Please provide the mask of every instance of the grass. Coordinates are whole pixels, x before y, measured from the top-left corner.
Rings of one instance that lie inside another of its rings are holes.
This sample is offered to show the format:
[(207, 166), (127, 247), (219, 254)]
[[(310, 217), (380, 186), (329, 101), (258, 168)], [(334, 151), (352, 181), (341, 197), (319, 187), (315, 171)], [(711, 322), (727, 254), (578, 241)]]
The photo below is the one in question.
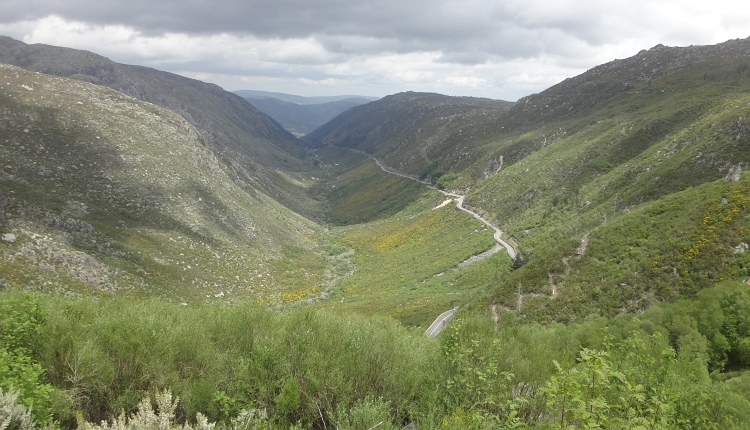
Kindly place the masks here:
[(497, 254), (488, 259), (460, 269), (459, 264), (472, 256), (490, 249), (494, 244), (492, 232), (479, 222), (450, 205), (434, 209), (445, 197), (433, 191), (425, 191), (420, 200), (392, 217), (378, 221), (333, 229), (331, 233), (336, 244), (354, 250), (356, 271), (340, 283), (330, 301), (320, 305), (327, 307), (371, 315), (375, 314), (392, 316), (408, 324), (425, 325), (441, 312), (466, 301), (471, 295), (497, 279), (497, 272), (507, 269), (510, 261), (505, 254)]

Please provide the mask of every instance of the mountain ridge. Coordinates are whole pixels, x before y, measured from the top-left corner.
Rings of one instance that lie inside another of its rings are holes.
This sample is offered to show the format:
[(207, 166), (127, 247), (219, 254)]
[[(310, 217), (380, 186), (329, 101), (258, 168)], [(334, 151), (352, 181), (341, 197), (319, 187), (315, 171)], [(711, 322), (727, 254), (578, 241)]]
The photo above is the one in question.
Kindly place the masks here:
[[(417, 174), (434, 160), (449, 152), (453, 152), (454, 146), (462, 136), (463, 126), (472, 127), (477, 120), (487, 122), (514, 104), (512, 102), (472, 97), (459, 97), (430, 93), (405, 92), (389, 96), (374, 102), (351, 109), (301, 139), (315, 146), (332, 145), (354, 148), (382, 158), (387, 164), (407, 173)], [(470, 160), (461, 160), (468, 164)]]
[[(732, 194), (721, 182), (750, 165), (750, 39), (739, 39), (716, 45), (684, 48), (655, 47), (628, 59), (610, 62), (530, 96), (505, 109), (476, 110), (477, 116), (459, 112), (453, 117), (429, 113), (429, 106), (419, 101), (434, 96), (402, 93), (351, 110), (302, 139), (325, 148), (336, 146), (363, 150), (401, 172), (437, 180), (443, 188), (466, 191), (465, 204), (507, 233), (506, 239), (519, 243), (520, 259), (492, 284), (485, 279), (474, 280), (489, 291), (481, 300), (515, 310), (520, 318), (573, 321), (596, 308), (610, 317), (618, 312), (638, 312), (659, 301), (690, 297), (720, 278), (743, 281), (745, 262), (731, 250), (748, 241), (736, 225), (726, 226), (722, 238), (714, 238), (723, 269), (713, 272), (670, 252), (670, 267), (624, 273), (614, 261), (600, 257), (619, 248), (621, 230), (604, 229), (605, 225), (622, 222), (630, 226), (635, 217), (647, 218), (639, 208), (663, 205), (682, 228), (700, 238), (701, 224), (674, 209), (691, 207), (712, 208), (711, 193)], [(370, 194), (373, 208), (381, 204), (376, 184), (359, 164), (346, 173), (350, 187), (348, 194), (360, 197), (335, 202), (337, 208), (349, 208), (354, 200), (362, 207)], [(640, 232), (655, 239), (650, 249), (662, 249), (657, 261), (666, 258), (666, 238), (657, 231)], [(619, 266), (638, 267), (642, 253), (620, 251), (630, 258), (619, 262)], [(601, 269), (617, 276), (596, 278), (597, 265), (590, 258), (608, 262)], [(577, 253), (583, 241), (596, 244), (592, 256)], [(446, 125), (441, 136), (436, 126), (420, 131), (423, 118), (429, 118), (433, 125)], [(355, 276), (362, 292), (372, 287), (365, 276)], [(679, 275), (684, 271), (709, 271), (711, 275)], [(678, 274), (672, 277), (656, 275), (661, 270)], [(377, 268), (361, 267), (361, 273), (375, 272)], [(637, 249), (648, 245), (638, 242), (631, 245)], [(687, 250), (697, 245), (686, 239)], [(384, 108), (389, 102), (398, 109)]]
[(244, 188), (258, 188), (294, 210), (312, 218), (320, 217), (318, 205), (307, 197), (305, 189), (287, 178), (282, 172), (300, 172), (309, 168), (304, 149), (298, 140), (275, 121), (257, 109), (240, 96), (226, 91), (215, 85), (174, 74), (145, 67), (120, 64), (99, 55), (85, 51), (39, 44), (29, 45), (3, 35), (0, 39), (0, 61), (38, 72), (71, 78), (106, 86), (131, 96), (172, 110), (183, 116), (204, 135), (206, 142), (223, 162), (231, 166), (237, 183)]

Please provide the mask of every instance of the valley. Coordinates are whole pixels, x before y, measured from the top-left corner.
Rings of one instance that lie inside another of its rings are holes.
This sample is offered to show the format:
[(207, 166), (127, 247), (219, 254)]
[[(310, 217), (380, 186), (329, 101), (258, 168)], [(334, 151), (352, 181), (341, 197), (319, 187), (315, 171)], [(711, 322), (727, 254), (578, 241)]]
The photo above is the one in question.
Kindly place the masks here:
[[(35, 422), (72, 429), (134, 413), (146, 395), (157, 399), (167, 387), (183, 399), (174, 425), (199, 426), (198, 412), (222, 428), (238, 428), (250, 409), (259, 428), (392, 428), (545, 428), (741, 428), (750, 418), (750, 247), (750, 38), (683, 48), (656, 46), (630, 58), (609, 62), (514, 102), (409, 91), (350, 105), (314, 130), (276, 120), (250, 104), (264, 92), (227, 92), (217, 86), (152, 69), (121, 64), (85, 51), (24, 43), (2, 36), (0, 50), (0, 389), (21, 392), (11, 403), (31, 406)], [(434, 339), (424, 335), (432, 320), (448, 311), (451, 319)]]

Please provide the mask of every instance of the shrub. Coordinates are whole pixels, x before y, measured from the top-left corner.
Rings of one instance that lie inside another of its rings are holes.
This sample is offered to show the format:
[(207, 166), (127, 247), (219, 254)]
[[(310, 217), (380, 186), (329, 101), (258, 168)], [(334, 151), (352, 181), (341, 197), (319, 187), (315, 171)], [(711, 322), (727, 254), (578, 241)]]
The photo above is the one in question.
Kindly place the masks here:
[(30, 409), (25, 407), (17, 402), (18, 398), (18, 392), (8, 391), (4, 392), (0, 387), (0, 430), (32, 430), (35, 426), (32, 418)]

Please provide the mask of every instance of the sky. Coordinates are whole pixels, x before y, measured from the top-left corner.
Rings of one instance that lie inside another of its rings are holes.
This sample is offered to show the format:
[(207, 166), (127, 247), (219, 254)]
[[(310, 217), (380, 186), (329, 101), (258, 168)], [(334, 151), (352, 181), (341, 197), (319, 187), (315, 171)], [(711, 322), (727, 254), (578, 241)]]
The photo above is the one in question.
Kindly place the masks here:
[(377, 0), (0, 0), (0, 33), (29, 43), (42, 43), (92, 51), (122, 63), (143, 65), (218, 84), (226, 90), (254, 89), (310, 96), (353, 94), (379, 97), (403, 91), (421, 91), (515, 101), (603, 63), (631, 56), (659, 44), (670, 46), (706, 45), (750, 36), (750, 8), (744, 0)]

